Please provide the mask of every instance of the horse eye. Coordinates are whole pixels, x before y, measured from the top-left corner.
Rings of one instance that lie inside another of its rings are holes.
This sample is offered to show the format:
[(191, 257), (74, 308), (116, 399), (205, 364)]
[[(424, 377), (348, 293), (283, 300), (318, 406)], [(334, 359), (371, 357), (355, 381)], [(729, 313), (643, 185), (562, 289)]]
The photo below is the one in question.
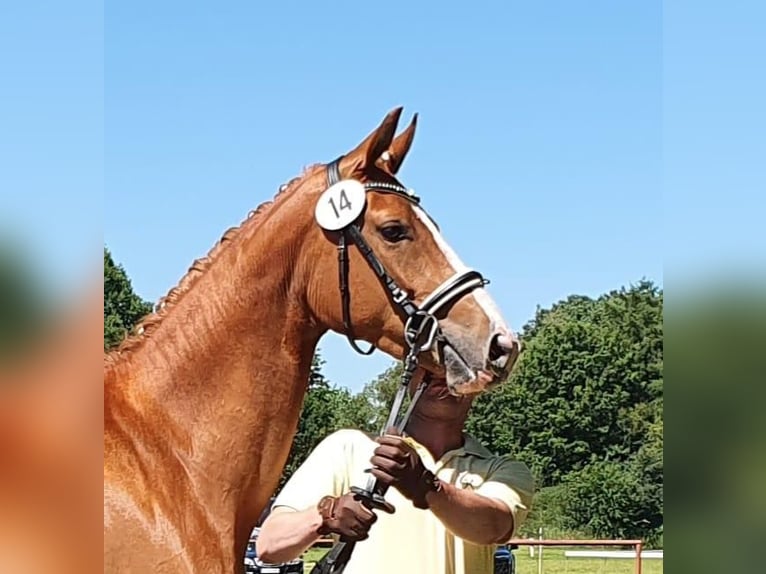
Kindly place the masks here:
[(398, 224), (390, 224), (380, 229), (380, 232), (386, 241), (393, 243), (399, 242), (407, 238), (407, 229), (405, 226)]

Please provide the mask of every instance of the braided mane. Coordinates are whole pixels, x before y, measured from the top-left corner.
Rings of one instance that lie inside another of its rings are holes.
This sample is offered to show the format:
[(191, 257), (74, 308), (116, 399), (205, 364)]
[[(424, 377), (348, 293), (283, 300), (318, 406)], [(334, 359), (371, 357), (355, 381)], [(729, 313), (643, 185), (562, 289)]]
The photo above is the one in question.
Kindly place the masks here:
[(105, 353), (105, 365), (111, 366), (116, 364), (142, 346), (146, 341), (178, 303), (194, 286), (216, 260), (239, 235), (246, 224), (258, 225), (262, 219), (292, 191), (296, 188), (298, 183), (321, 167), (321, 164), (314, 164), (304, 169), (301, 175), (293, 178), (285, 184), (281, 185), (277, 193), (273, 198), (258, 205), (256, 209), (249, 212), (246, 219), (237, 226), (232, 227), (225, 231), (221, 238), (209, 251), (206, 255), (195, 260), (175, 287), (171, 288), (165, 296), (161, 297), (155, 306), (154, 310), (142, 318), (120, 344), (116, 348)]

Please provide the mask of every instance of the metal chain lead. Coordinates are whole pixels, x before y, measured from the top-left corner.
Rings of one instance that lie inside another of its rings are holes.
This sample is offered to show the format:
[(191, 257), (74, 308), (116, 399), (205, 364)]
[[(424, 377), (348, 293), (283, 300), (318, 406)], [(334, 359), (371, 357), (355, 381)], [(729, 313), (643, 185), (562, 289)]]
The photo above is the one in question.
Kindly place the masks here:
[[(402, 434), (419, 398), (430, 381), (430, 375), (425, 375), (413, 396), (403, 416), (396, 422), (406, 392), (417, 368), (417, 357), (420, 351), (419, 347), (413, 345), (408, 353), (399, 388), (391, 408), (387, 422), (380, 434), (382, 435), (393, 426)], [(325, 556), (317, 562), (311, 571), (311, 574), (341, 574), (350, 560), (356, 542), (341, 539)], [(385, 500), (384, 496), (387, 489), (379, 487), (375, 478), (371, 475), (365, 488), (353, 486), (350, 489), (365, 506), (372, 510), (382, 510), (390, 513), (394, 510), (392, 505)]]

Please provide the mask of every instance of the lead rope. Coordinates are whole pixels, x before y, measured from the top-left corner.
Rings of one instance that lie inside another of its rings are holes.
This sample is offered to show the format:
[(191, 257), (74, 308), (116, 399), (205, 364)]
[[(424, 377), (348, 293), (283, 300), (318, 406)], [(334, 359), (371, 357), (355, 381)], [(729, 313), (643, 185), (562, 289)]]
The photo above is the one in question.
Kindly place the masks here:
[[(429, 383), (431, 378), (430, 373), (426, 373), (414, 394), (407, 409), (401, 418), (397, 419), (405, 395), (418, 364), (417, 358), (420, 352), (420, 345), (412, 345), (404, 362), (404, 371), (386, 423), (379, 434), (383, 435), (393, 425), (401, 435), (404, 430), (418, 400)], [(334, 545), (332, 549), (319, 560), (311, 570), (311, 574), (341, 574), (345, 569), (352, 555), (356, 542), (342, 539)], [(365, 488), (353, 486), (350, 489), (362, 503), (371, 510), (383, 510), (390, 513), (394, 510), (392, 505), (386, 501), (384, 497), (388, 487), (384, 485), (379, 485), (375, 477), (370, 476)]]

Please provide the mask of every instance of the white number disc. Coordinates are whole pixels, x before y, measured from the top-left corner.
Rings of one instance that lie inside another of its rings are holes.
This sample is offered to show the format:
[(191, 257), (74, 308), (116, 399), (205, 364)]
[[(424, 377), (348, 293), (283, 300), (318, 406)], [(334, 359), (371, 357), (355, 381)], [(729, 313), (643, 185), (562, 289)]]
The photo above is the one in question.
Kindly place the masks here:
[(333, 231), (344, 228), (356, 220), (365, 207), (366, 197), (364, 186), (356, 180), (342, 180), (329, 188), (322, 193), (315, 207), (315, 217), (319, 225), (326, 230)]

